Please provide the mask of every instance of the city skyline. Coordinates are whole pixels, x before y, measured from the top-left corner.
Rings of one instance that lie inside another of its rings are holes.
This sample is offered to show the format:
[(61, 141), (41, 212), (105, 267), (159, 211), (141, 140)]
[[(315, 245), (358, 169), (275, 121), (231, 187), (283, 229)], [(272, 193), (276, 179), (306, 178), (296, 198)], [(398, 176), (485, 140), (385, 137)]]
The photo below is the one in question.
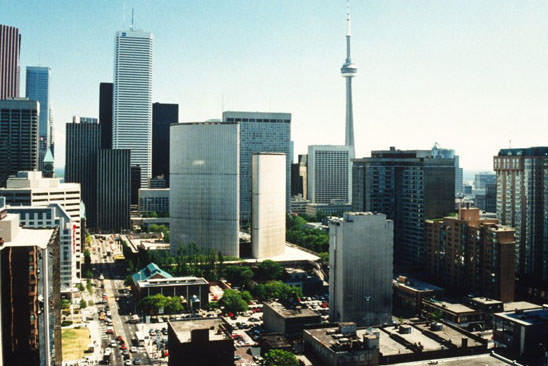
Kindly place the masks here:
[[(26, 4), (13, 4), (0, 14), (0, 23), (17, 27), (22, 35), (20, 68), (33, 64), (52, 67), (52, 106), (55, 115), (56, 167), (64, 166), (64, 126), (74, 114), (96, 116), (98, 112), (98, 82), (112, 80), (114, 35), (117, 30), (129, 28), (130, 8), (135, 7), (136, 28), (155, 33), (153, 102), (178, 103), (181, 107), (180, 121), (197, 121), (220, 117), (223, 110), (276, 111), (293, 113), (292, 137), (295, 142), (295, 156), (314, 144), (342, 144), (344, 137), (345, 92), (339, 71), (345, 50), (345, 5), (343, 1), (326, 3), (319, 9), (311, 2), (284, 2), (276, 7), (264, 2), (251, 5), (238, 1), (222, 3), (208, 1), (197, 4), (166, 4), (161, 8), (142, 2), (124, 3), (107, 3), (84, 2), (68, 9), (58, 2), (46, 5), (36, 3), (37, 14), (50, 15), (40, 19), (26, 13)], [(548, 76), (543, 70), (548, 60), (548, 53), (540, 46), (548, 40), (544, 20), (548, 14), (548, 5), (540, 2), (492, 1), (464, 3), (417, 1), (352, 1), (353, 34), (352, 47), (353, 58), (359, 60), (360, 76), (353, 84), (356, 157), (370, 156), (370, 151), (396, 145), (401, 148), (429, 148), (437, 141), (442, 147), (455, 149), (465, 169), (491, 170), (493, 158), (501, 148), (516, 147), (542, 145), (542, 137), (548, 133), (548, 114), (543, 105), (548, 95)], [(58, 52), (63, 47), (73, 49), (82, 43), (89, 45), (78, 52)], [(238, 19), (227, 32), (224, 19)], [(95, 28), (74, 26), (85, 22), (94, 20)], [(240, 45), (236, 39), (248, 40)]]

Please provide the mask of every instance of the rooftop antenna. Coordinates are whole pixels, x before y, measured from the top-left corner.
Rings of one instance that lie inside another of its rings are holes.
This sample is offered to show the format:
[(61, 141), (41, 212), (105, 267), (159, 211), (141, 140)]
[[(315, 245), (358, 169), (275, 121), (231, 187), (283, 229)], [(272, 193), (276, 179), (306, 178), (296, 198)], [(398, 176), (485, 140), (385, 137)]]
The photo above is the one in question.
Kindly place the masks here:
[(511, 150), (512, 147), (511, 142), (511, 138), (509, 141), (509, 147)]
[(132, 32), (134, 29), (134, 8), (132, 8), (132, 15), (130, 29)]

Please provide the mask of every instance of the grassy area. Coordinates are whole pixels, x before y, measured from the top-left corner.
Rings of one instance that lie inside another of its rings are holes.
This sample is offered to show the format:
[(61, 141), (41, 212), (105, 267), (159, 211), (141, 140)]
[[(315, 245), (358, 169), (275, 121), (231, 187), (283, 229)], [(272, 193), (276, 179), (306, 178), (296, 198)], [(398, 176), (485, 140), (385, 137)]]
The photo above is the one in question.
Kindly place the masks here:
[(90, 342), (90, 331), (86, 328), (81, 328), (79, 329), (73, 328), (71, 329), (66, 329), (62, 330), (62, 347), (63, 361), (75, 361), (80, 359), (84, 357), (84, 351), (87, 349)]

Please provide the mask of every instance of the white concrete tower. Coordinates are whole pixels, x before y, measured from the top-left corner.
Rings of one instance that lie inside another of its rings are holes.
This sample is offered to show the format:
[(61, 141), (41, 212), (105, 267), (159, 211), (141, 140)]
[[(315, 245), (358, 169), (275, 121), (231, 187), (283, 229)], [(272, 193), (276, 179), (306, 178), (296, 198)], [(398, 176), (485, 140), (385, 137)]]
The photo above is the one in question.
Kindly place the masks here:
[(350, 46), (351, 34), (351, 27), (349, 3), (347, 0), (347, 16), (346, 21), (347, 25), (346, 40), (346, 49), (347, 49), (345, 62), (341, 68), (341, 74), (346, 80), (346, 115), (345, 138), (345, 145), (351, 147), (354, 152), (354, 129), (353, 116), (352, 93), (352, 79), (357, 72), (357, 67), (351, 62), (351, 50)]
[(152, 56), (153, 34), (134, 30), (132, 25), (130, 30), (117, 32), (115, 39), (115, 55), (113, 93), (113, 120), (112, 143), (113, 149), (130, 149), (131, 166), (141, 166), (141, 187), (147, 187), (148, 180), (151, 176), (152, 154), (152, 103), (151, 99), (152, 81)]

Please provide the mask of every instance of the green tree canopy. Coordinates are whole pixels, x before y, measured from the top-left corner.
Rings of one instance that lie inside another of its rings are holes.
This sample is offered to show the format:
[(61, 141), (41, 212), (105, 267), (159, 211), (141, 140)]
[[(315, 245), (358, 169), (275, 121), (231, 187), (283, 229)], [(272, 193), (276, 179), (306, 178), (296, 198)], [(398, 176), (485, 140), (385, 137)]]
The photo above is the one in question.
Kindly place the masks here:
[(264, 361), (264, 366), (297, 366), (299, 365), (298, 361), (296, 357), (293, 353), (287, 351), (274, 349), (268, 352), (265, 356)]
[(293, 298), (294, 299), (302, 296), (302, 292), (300, 288), (295, 286), (291, 286), (284, 283), (280, 281), (272, 281), (264, 284), (258, 284), (253, 288), (253, 292), (256, 297), (261, 301), (271, 300), (274, 299), (278, 299), (283, 302)]
[(237, 286), (248, 285), (249, 281), (253, 278), (254, 274), (252, 270), (248, 267), (244, 266), (230, 265), (225, 267), (225, 279), (232, 284)]
[(228, 289), (224, 291), (223, 297), (220, 302), (224, 306), (226, 311), (234, 313), (242, 312), (247, 311), (248, 307), (248, 303), (244, 299), (239, 291)]
[(271, 260), (265, 260), (260, 263), (255, 273), (257, 280), (263, 281), (274, 280), (280, 280), (284, 272), (283, 266), (278, 263)]

